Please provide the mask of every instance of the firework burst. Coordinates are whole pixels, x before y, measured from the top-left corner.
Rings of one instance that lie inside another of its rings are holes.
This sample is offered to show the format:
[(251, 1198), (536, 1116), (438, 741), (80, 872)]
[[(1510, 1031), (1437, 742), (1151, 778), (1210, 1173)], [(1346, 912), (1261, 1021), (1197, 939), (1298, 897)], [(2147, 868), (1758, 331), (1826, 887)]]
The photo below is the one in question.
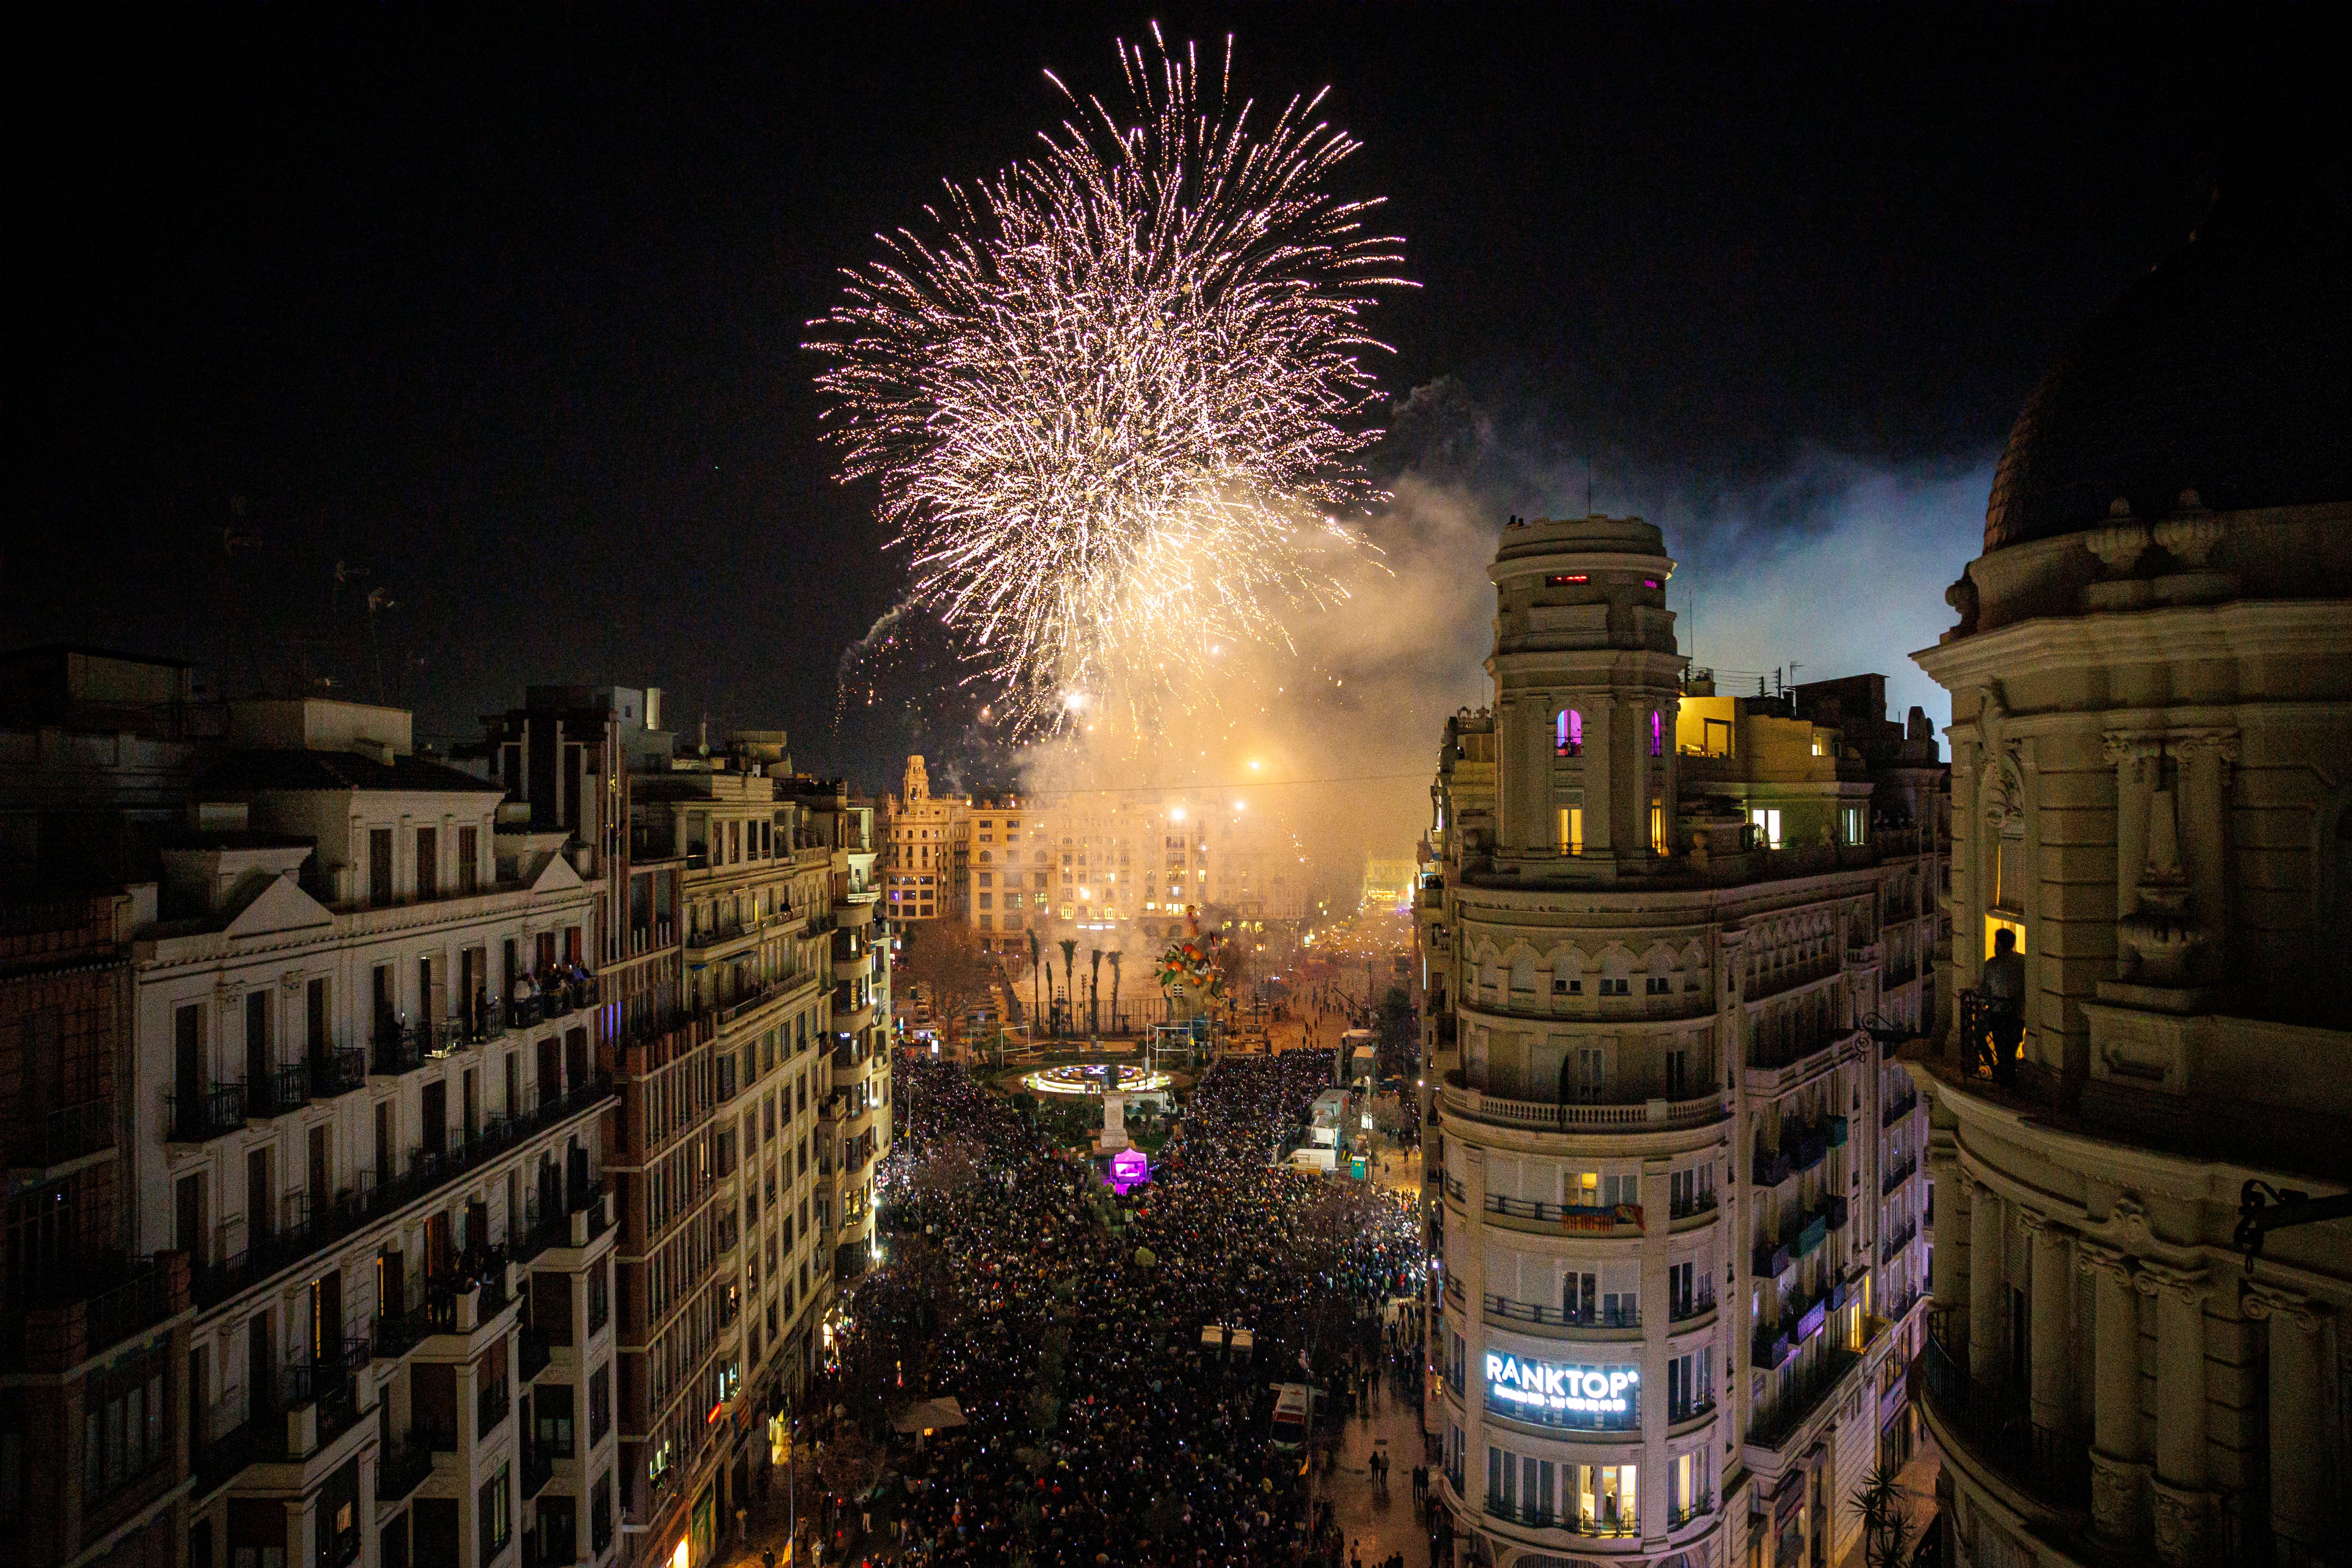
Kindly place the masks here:
[(1232, 43), (1218, 79), (1204, 85), (1194, 50), (1171, 53), (1154, 29), (1151, 46), (1118, 46), (1129, 96), (1123, 114), (1062, 85), (1069, 113), (1035, 154), (927, 208), (930, 225), (882, 237), (879, 259), (845, 272), (845, 292), (810, 345), (832, 361), (819, 378), (845, 479), (877, 479), (893, 545), (909, 552), (914, 600), (954, 630), (1018, 731), (1049, 732), (1083, 707), (1148, 729), (1162, 703), (1199, 701), (1206, 689), (1192, 675), (1230, 642), (1286, 642), (1285, 615), (1344, 596), (1334, 568), (1363, 545), (1351, 521), (1379, 498), (1359, 459), (1378, 433), (1361, 314), (1402, 262), (1402, 242), (1366, 228), (1376, 202), (1336, 196), (1325, 183), (1360, 143), (1316, 117), (1323, 94), (1295, 99), (1271, 120), (1229, 100)]

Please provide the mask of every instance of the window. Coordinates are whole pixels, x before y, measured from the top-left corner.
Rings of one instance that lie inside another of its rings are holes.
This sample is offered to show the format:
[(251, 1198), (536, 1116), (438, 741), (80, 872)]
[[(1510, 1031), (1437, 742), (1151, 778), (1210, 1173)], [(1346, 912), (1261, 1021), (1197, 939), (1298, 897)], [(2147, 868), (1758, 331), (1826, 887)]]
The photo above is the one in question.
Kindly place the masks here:
[(388, 905), (394, 901), (394, 835), (391, 829), (371, 829), (369, 836), (369, 900), (373, 905)]
[(457, 869), (458, 891), (463, 894), (472, 894), (478, 890), (478, 829), (471, 826), (458, 828), (458, 862)]
[(598, 1478), (593, 1489), (591, 1507), (591, 1525), (592, 1549), (600, 1555), (611, 1545), (613, 1535), (612, 1476), (609, 1470)]
[(1760, 847), (1777, 849), (1782, 847), (1782, 812), (1778, 808), (1750, 807), (1749, 819), (1756, 831), (1756, 838)]
[(1580, 805), (1560, 807), (1559, 811), (1559, 852), (1564, 855), (1581, 855), (1584, 847), (1583, 813)]
[(552, 1382), (535, 1387), (532, 1397), (534, 1441), (541, 1452), (555, 1458), (571, 1458), (573, 1454), (573, 1394), (571, 1385), (559, 1382)]
[(1582, 738), (1581, 715), (1574, 710), (1564, 710), (1556, 717), (1555, 734), (1555, 749), (1557, 756), (1572, 757), (1580, 755)]
[(1645, 978), (1645, 995), (1665, 995), (1671, 994), (1671, 977), (1653, 975)]
[(1670, 851), (1666, 840), (1662, 802), (1654, 796), (1650, 809), (1650, 833), (1652, 852), (1656, 855), (1664, 856)]
[(419, 828), (416, 832), (416, 886), (418, 898), (429, 900), (438, 895), (438, 868), (437, 830), (431, 828)]
[(164, 1393), (161, 1361), (152, 1356), (121, 1371), (91, 1377), (88, 1384), (83, 1425), (83, 1494), (86, 1506), (136, 1480), (163, 1458)]
[(1654, 710), (1652, 716), (1652, 732), (1650, 743), (1650, 755), (1654, 758), (1663, 755), (1663, 727), (1661, 711)]
[(602, 1440), (610, 1429), (612, 1415), (610, 1364), (599, 1367), (592, 1373), (588, 1386), (589, 1442), (592, 1447)]
[(478, 1495), (479, 1561), (485, 1563), (504, 1549), (511, 1535), (510, 1465), (502, 1464), (493, 1478), (481, 1488)]

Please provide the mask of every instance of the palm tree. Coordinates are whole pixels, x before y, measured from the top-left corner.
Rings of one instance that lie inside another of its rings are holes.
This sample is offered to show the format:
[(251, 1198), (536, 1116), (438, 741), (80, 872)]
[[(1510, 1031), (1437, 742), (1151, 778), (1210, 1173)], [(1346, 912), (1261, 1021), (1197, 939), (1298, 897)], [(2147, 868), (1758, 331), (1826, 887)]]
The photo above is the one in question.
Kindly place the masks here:
[(1075, 955), (1077, 944), (1075, 939), (1061, 939), (1058, 944), (1065, 961), (1065, 981), (1064, 994), (1072, 1009), (1075, 1004), (1073, 973)]
[(1108, 954), (1113, 975), (1112, 996), (1113, 1028), (1115, 1033), (1119, 1031), (1118, 995), (1120, 978), (1120, 967), (1123, 954), (1121, 951), (1114, 950)]
[(1104, 953), (1102, 949), (1090, 949), (1091, 968), (1090, 982), (1090, 1033), (1098, 1034), (1100, 1029), (1099, 1010), (1099, 976)]
[(1913, 1536), (1913, 1524), (1904, 1507), (1910, 1494), (1897, 1484), (1896, 1471), (1882, 1463), (1868, 1475), (1864, 1485), (1853, 1495), (1852, 1503), (1862, 1515), (1864, 1531), (1864, 1556), (1867, 1568), (1911, 1568), (1922, 1543)]
[(1042, 1013), (1042, 970), (1040, 940), (1034, 927), (1025, 932), (1033, 970), (1033, 999), (1034, 1008), (1030, 1027), (1033, 1042), (1043, 1023)]

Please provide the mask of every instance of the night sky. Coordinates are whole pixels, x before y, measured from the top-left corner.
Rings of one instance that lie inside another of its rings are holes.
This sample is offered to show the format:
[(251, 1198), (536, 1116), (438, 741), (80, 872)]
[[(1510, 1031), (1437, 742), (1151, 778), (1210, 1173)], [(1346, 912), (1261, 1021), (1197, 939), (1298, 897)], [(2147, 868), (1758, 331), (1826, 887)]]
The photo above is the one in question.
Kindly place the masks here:
[(2341, 130), (2323, 12), (1945, 8), (1511, 12), (1337, 5), (1212, 9), (654, 7), (481, 15), (404, 7), (181, 7), (11, 16), (11, 404), (29, 430), (0, 579), (0, 643), (68, 639), (195, 658), (230, 692), (327, 676), (340, 692), (415, 705), (427, 733), (456, 734), (534, 681), (656, 683), (673, 691), (673, 722), (787, 726), (798, 762), (878, 783), (905, 739), (881, 725), (835, 733), (836, 660), (897, 596), (899, 563), (880, 553), (871, 490), (834, 483), (803, 342), (849, 264), (940, 189), (1024, 153), (1057, 105), (1040, 68), (1107, 93), (1117, 86), (1111, 40), (1158, 18), (1171, 39), (1239, 34), (1238, 79), (1262, 100), (1331, 84), (1330, 115), (1366, 142), (1342, 187), (1387, 196), (1420, 288), (1381, 310), (1393, 397), (1444, 376), (1534, 446), (1701, 486), (1764, 480), (1807, 447), (1890, 464), (1982, 462), (2069, 331), (2194, 224), (2218, 145), (2248, 105), (2278, 100)]

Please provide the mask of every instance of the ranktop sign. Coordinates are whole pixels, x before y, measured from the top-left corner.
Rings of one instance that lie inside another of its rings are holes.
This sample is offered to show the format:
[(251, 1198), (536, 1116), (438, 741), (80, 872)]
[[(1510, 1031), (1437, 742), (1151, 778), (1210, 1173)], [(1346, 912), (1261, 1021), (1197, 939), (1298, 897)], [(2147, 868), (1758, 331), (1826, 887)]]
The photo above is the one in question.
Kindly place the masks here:
[(1533, 1361), (1505, 1352), (1488, 1352), (1484, 1359), (1488, 1404), (1503, 1414), (1554, 1425), (1601, 1425), (1632, 1413), (1639, 1370), (1632, 1366), (1583, 1366)]

